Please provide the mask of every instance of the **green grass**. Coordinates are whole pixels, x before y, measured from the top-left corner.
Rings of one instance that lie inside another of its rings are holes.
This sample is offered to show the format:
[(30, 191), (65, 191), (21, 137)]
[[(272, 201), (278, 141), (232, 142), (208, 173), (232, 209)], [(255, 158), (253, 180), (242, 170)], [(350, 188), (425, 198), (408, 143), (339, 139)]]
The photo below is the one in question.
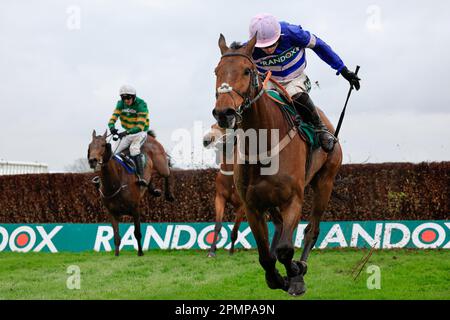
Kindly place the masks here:
[[(124, 251), (118, 259), (111, 253), (28, 253), (24, 254), (4, 252), (0, 253), (0, 299), (450, 299), (450, 250), (376, 250), (355, 282), (350, 274), (352, 269), (368, 252), (367, 250), (343, 249), (339, 250), (316, 250), (311, 254), (308, 273), (305, 278), (308, 291), (300, 298), (294, 298), (280, 290), (270, 290), (265, 284), (263, 271), (258, 262), (258, 256), (255, 250), (236, 252), (234, 256), (229, 256), (226, 251), (220, 250), (216, 259), (206, 258), (206, 251), (147, 251), (143, 257), (137, 257), (136, 252)], [(67, 269), (69, 265), (78, 265), (81, 270), (81, 290), (66, 289)], [(381, 290), (369, 290), (365, 284), (370, 275), (365, 272), (368, 265), (378, 265), (381, 270)], [(285, 275), (284, 266), (278, 265), (280, 272)]]

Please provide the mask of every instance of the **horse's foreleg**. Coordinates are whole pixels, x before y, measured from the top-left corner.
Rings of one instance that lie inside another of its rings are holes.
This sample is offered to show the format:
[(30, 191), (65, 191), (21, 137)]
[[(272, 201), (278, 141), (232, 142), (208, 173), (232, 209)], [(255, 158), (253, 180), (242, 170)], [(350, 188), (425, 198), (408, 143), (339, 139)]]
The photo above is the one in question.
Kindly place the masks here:
[(215, 257), (216, 255), (215, 253), (219, 234), (222, 227), (222, 223), (225, 209), (226, 201), (226, 200), (222, 195), (218, 194), (216, 194), (215, 199), (215, 206), (216, 216), (215, 220), (216, 220), (214, 231), (214, 235), (213, 242), (207, 256), (210, 257)]
[(237, 209), (236, 214), (236, 216), (235, 221), (231, 235), (231, 243), (230, 254), (231, 256), (234, 252), (234, 246), (237, 239), (238, 232), (240, 225), (243, 220), (245, 213), (244, 207), (242, 206), (241, 206)]
[(294, 247), (292, 239), (294, 230), (298, 225), (300, 219), (302, 206), (302, 199), (295, 197), (288, 205), (281, 209), (282, 223), (282, 227), (280, 239), (276, 249), (277, 258), (285, 267), (289, 281), (289, 294), (294, 295), (302, 295), (306, 290), (303, 275), (297, 263), (293, 262), (294, 251)]
[(136, 211), (133, 216), (134, 224), (134, 234), (137, 242), (138, 248), (138, 256), (143, 256), (144, 254), (143, 255), (141, 240), (142, 236), (141, 231), (140, 216), (140, 212), (138, 211)]
[(261, 265), (265, 271), (265, 277), (267, 285), (272, 289), (282, 289), (286, 291), (288, 288), (288, 284), (284, 278), (280, 274), (276, 268), (276, 258), (270, 254), (269, 245), (267, 224), (263, 214), (258, 212), (254, 210), (250, 211), (246, 208), (246, 213), (247, 219), (257, 244), (259, 256), (259, 261)]
[(119, 256), (120, 247), (121, 239), (119, 231), (119, 218), (118, 216), (110, 215), (114, 234), (115, 253), (115, 256)]

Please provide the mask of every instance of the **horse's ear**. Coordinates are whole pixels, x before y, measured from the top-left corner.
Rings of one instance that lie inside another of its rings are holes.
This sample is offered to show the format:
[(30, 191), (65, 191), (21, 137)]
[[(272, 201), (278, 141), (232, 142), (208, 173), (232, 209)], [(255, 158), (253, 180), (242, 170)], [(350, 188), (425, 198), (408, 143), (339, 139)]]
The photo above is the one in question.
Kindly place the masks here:
[(96, 136), (96, 130), (94, 129), (92, 134), (92, 138), (95, 138)]
[(252, 56), (257, 39), (257, 33), (255, 33), (255, 34), (249, 41), (246, 46), (246, 53), (248, 56)]
[(104, 135), (103, 133), (103, 138), (106, 139), (107, 135), (107, 131), (106, 129)]
[(220, 34), (219, 40), (218, 43), (220, 50), (222, 55), (227, 51), (230, 49), (227, 47), (225, 37), (224, 38), (223, 34)]

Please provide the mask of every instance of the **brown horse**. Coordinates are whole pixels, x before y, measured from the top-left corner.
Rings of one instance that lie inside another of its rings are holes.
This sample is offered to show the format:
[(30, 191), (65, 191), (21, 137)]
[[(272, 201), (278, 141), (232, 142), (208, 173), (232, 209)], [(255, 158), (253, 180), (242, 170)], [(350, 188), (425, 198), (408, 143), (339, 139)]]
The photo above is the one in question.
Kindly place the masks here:
[[(271, 163), (278, 159), (278, 170), (272, 174), (262, 174), (264, 168), (268, 164), (262, 163), (259, 152), (257, 163), (249, 162), (250, 143), (244, 142), (243, 153), (235, 152), (235, 161), (242, 157), (246, 160), (237, 162), (234, 168), (234, 181), (245, 208), (247, 218), (258, 247), (260, 265), (264, 268), (266, 282), (271, 289), (283, 289), (293, 295), (301, 295), (307, 290), (303, 278), (307, 270), (307, 259), (319, 234), (319, 224), (323, 213), (328, 204), (336, 175), (342, 162), (342, 151), (338, 142), (329, 154), (319, 148), (311, 154), (311, 165), (306, 166), (309, 147), (306, 143), (296, 132), (296, 125), (290, 125), (281, 109), (265, 92), (255, 65), (251, 57), (256, 41), (256, 35), (244, 46), (233, 46), (229, 49), (222, 34), (219, 39), (219, 45), (222, 56), (215, 70), (216, 78), (216, 102), (213, 114), (221, 128), (232, 128), (236, 125), (245, 132), (252, 130), (267, 132), (269, 146), (277, 142), (278, 152), (270, 155)], [(297, 227), (300, 220), (305, 188), (310, 183), (314, 192), (312, 210), (309, 223), (305, 231), (304, 249), (299, 261), (294, 260), (293, 232)], [(266, 212), (270, 214), (275, 227), (275, 232), (269, 248), (268, 228), (264, 217)], [(277, 259), (284, 265), (288, 277), (282, 277), (275, 266)], [(321, 117), (329, 129), (334, 133), (334, 127), (321, 111)], [(272, 141), (272, 131), (279, 134), (280, 141)]]
[[(141, 213), (140, 202), (148, 188), (137, 185), (137, 176), (132, 173), (128, 173), (124, 167), (116, 161), (112, 160), (113, 154), (111, 148), (111, 144), (107, 142), (107, 134), (97, 136), (94, 129), (92, 136), (92, 140), (88, 149), (88, 160), (91, 168), (96, 169), (100, 168), (100, 181), (99, 189), (102, 200), (110, 215), (111, 220), (114, 233), (115, 256), (119, 255), (121, 239), (119, 232), (119, 224), (121, 216), (125, 215), (129, 215), (133, 217), (134, 225), (134, 234), (137, 241), (138, 249), (138, 256), (143, 256), (141, 241), (140, 218)], [(147, 154), (147, 165), (144, 171), (144, 177), (147, 181), (151, 181), (152, 171), (155, 170), (164, 178), (165, 199), (172, 202), (174, 198), (171, 191), (170, 181), (171, 177), (168, 159), (163, 147), (159, 143), (153, 136), (148, 135), (146, 143), (142, 147), (142, 151)]]
[(233, 149), (234, 139), (231, 142), (227, 140), (224, 129), (221, 129), (216, 123), (211, 126), (211, 131), (206, 134), (203, 139), (203, 145), (207, 148), (217, 144), (221, 144), (224, 146), (222, 150), (218, 150), (220, 159), (220, 169), (216, 176), (215, 183), (216, 190), (215, 197), (215, 205), (216, 219), (213, 242), (208, 253), (208, 257), (216, 257), (216, 252), (215, 254), (218, 238), (222, 225), (226, 204), (231, 203), (236, 213), (235, 222), (231, 235), (231, 242), (230, 255), (234, 254), (234, 245), (237, 238), (239, 227), (245, 215), (245, 211), (234, 184), (233, 177), (233, 159), (227, 159), (227, 147)]

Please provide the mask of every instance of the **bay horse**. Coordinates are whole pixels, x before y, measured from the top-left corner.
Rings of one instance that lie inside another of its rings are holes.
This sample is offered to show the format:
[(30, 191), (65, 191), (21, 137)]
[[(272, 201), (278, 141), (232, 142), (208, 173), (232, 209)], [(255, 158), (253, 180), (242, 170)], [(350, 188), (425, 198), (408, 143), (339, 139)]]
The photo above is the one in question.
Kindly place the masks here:
[(216, 123), (211, 126), (211, 130), (203, 137), (203, 143), (204, 147), (209, 148), (213, 146), (222, 145), (218, 149), (220, 161), (220, 168), (215, 180), (215, 225), (213, 242), (208, 252), (208, 257), (215, 257), (216, 255), (217, 243), (222, 225), (226, 204), (231, 203), (236, 214), (235, 221), (231, 234), (231, 240), (230, 255), (234, 254), (234, 247), (240, 225), (243, 220), (245, 213), (242, 201), (240, 199), (234, 184), (233, 173), (233, 165), (234, 159), (227, 158), (227, 148), (234, 149), (234, 138), (231, 142), (227, 137), (224, 130)]
[[(296, 132), (296, 125), (291, 126), (280, 107), (266, 93), (252, 56), (256, 40), (256, 35), (245, 45), (228, 47), (224, 37), (221, 33), (218, 44), (222, 56), (215, 70), (216, 80), (216, 102), (212, 113), (221, 128), (230, 128), (237, 127), (245, 132), (249, 130), (264, 131), (270, 139), (266, 139), (271, 146), (272, 131), (278, 133), (281, 140), (277, 154), (271, 154), (271, 160), (278, 159), (278, 170), (270, 175), (262, 174), (262, 169), (265, 165), (259, 159), (255, 164), (247, 161), (249, 143), (244, 142), (244, 161), (236, 162), (234, 169), (234, 182), (244, 206), (247, 218), (258, 247), (259, 261), (265, 272), (266, 284), (272, 289), (281, 289), (296, 297), (306, 292), (304, 279), (307, 269), (307, 259), (319, 235), (319, 225), (322, 215), (328, 204), (336, 175), (342, 163), (342, 150), (338, 141), (330, 153), (326, 153), (320, 148), (310, 154), (310, 164), (306, 166), (309, 149), (307, 144)], [(305, 231), (304, 248), (300, 260), (294, 260), (293, 233), (300, 221), (305, 187), (310, 183), (314, 193), (309, 223)], [(275, 231), (269, 248), (268, 228), (265, 218), (265, 213), (269, 214), (274, 224)], [(288, 277), (282, 277), (275, 266), (277, 260), (284, 265)], [(334, 133), (334, 128), (324, 113), (320, 111), (320, 116), (330, 131)], [(235, 161), (239, 158), (235, 151)]]
[[(140, 216), (141, 214), (140, 202), (146, 192), (149, 188), (145, 186), (139, 186), (137, 183), (137, 178), (134, 173), (130, 173), (117, 161), (113, 161), (113, 153), (111, 148), (111, 144), (107, 142), (107, 135), (106, 130), (103, 135), (96, 135), (95, 129), (92, 134), (92, 139), (88, 149), (88, 158), (89, 164), (92, 169), (100, 169), (99, 182), (99, 189), (102, 201), (107, 209), (110, 217), (114, 233), (115, 256), (119, 255), (121, 239), (119, 231), (119, 224), (121, 216), (128, 215), (133, 217), (134, 225), (134, 235), (136, 239), (138, 247), (138, 257), (143, 255), (141, 240)], [(174, 200), (170, 185), (171, 175), (168, 158), (163, 147), (150, 132), (145, 143), (140, 149), (147, 154), (147, 164), (144, 170), (144, 177), (146, 181), (151, 181), (152, 172), (155, 171), (164, 178), (164, 185), (165, 199), (169, 201)]]

